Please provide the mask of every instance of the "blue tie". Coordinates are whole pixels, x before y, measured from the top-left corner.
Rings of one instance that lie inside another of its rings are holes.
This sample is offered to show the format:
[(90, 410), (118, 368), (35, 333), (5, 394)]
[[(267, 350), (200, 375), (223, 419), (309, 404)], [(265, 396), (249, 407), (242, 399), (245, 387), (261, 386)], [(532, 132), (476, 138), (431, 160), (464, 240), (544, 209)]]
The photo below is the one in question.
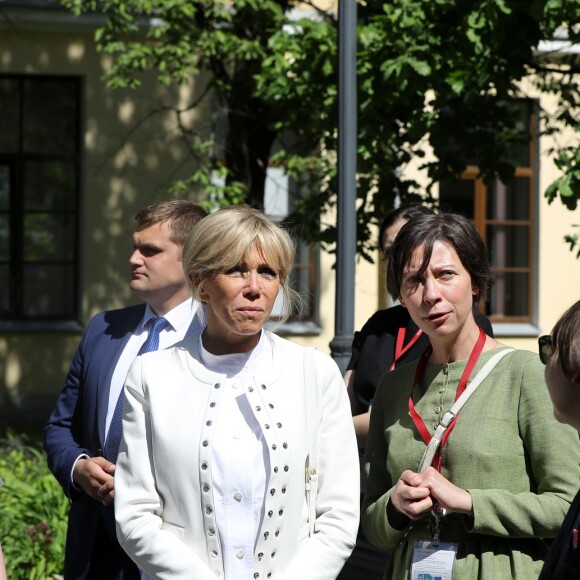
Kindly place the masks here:
[[(122, 433), (122, 424), (123, 390), (121, 390), (110, 425), (105, 445), (105, 458), (116, 464)], [(147, 338), (140, 349), (138, 355), (158, 350), (159, 346), (159, 337), (160, 333), (169, 323), (164, 317), (154, 317), (149, 320), (150, 330)]]
[[(113, 463), (117, 462), (118, 453), (122, 434), (122, 414), (124, 395), (123, 390), (121, 390), (110, 425), (105, 445), (105, 458)], [(148, 352), (156, 351), (159, 347), (159, 337), (160, 333), (169, 323), (164, 317), (153, 317), (148, 322), (150, 325), (150, 330), (147, 338), (139, 350), (138, 355)], [(116, 536), (113, 505), (104, 508), (104, 512), (105, 526), (114, 538)]]
[(159, 339), (160, 333), (165, 327), (169, 325), (168, 321), (162, 317), (152, 317), (148, 322), (151, 327), (147, 338), (141, 347), (138, 354), (139, 355), (149, 352), (155, 351), (159, 349)]

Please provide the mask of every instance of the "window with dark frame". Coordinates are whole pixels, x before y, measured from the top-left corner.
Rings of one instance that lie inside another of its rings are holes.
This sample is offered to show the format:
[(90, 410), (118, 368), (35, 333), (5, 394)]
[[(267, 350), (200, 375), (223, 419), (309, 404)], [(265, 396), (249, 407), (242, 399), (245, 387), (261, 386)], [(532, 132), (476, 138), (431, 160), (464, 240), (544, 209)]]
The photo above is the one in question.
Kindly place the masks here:
[(296, 321), (305, 322), (315, 322), (316, 304), (316, 286), (317, 260), (316, 251), (313, 245), (303, 241), (296, 232), (293, 236), (296, 242), (296, 252), (295, 261), (290, 276), (290, 287), (294, 289), (301, 297), (301, 311), (294, 311), (288, 322)]
[(491, 288), (484, 309), (485, 314), (495, 323), (532, 323), (532, 313), (535, 273), (534, 245), (535, 221), (536, 156), (535, 125), (535, 103), (530, 101), (521, 102), (522, 120), (528, 133), (532, 137), (527, 144), (514, 153), (518, 163), (514, 179), (508, 184), (503, 184), (499, 179), (491, 186), (486, 186), (481, 179), (477, 179), (478, 166), (468, 166), (458, 182), (441, 184), (439, 196), (441, 210), (455, 211), (473, 220), (488, 247), (493, 274)]
[[(288, 321), (289, 323), (296, 322), (316, 323), (317, 311), (317, 251), (315, 246), (302, 240), (300, 235), (299, 226), (289, 227), (289, 231), (296, 243), (295, 259), (289, 280), (290, 287), (301, 296), (301, 309), (294, 309)], [(265, 186), (264, 211), (272, 221), (283, 224), (293, 209), (293, 201), (298, 185), (280, 168), (269, 166)], [(282, 293), (280, 293), (273, 308), (272, 319), (277, 320), (282, 312), (283, 302)]]
[(77, 77), (30, 75), (0, 75), (0, 277), (4, 282), (0, 287), (0, 318), (4, 320), (75, 320), (78, 314), (79, 214), (81, 80)]

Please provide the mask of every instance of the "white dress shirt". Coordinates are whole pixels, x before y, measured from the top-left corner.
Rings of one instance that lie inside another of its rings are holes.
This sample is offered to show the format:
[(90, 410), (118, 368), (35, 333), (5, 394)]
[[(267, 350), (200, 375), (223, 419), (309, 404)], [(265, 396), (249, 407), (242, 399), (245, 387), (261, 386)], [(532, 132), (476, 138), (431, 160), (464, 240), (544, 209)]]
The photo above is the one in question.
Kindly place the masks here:
[[(105, 437), (107, 436), (111, 420), (120, 394), (123, 388), (128, 371), (132, 363), (137, 356), (141, 347), (147, 339), (149, 332), (148, 323), (151, 318), (157, 316), (148, 304), (141, 322), (134, 331), (122, 353), (113, 372), (109, 394), (109, 401), (105, 427)], [(164, 349), (182, 341), (197, 311), (197, 303), (191, 299), (187, 299), (164, 315), (169, 324), (159, 334), (159, 349)]]

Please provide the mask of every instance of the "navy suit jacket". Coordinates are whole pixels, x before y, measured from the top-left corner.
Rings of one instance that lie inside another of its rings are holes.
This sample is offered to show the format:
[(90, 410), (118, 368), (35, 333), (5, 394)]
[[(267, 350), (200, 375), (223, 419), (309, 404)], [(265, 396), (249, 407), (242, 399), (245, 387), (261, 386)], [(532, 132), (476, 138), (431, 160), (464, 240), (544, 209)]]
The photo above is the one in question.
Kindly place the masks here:
[[(64, 387), (60, 394), (53, 412), (44, 429), (44, 447), (48, 460), (48, 466), (71, 501), (68, 526), (65, 559), (65, 578), (84, 579), (90, 568), (92, 551), (103, 504), (92, 499), (81, 490), (76, 489), (71, 482), (71, 472), (75, 461), (82, 453), (92, 457), (102, 455), (105, 438), (105, 425), (111, 380), (116, 365), (129, 339), (143, 318), (146, 304), (139, 305), (97, 314), (88, 325), (71, 363)], [(197, 314), (187, 332), (198, 331), (201, 327)]]

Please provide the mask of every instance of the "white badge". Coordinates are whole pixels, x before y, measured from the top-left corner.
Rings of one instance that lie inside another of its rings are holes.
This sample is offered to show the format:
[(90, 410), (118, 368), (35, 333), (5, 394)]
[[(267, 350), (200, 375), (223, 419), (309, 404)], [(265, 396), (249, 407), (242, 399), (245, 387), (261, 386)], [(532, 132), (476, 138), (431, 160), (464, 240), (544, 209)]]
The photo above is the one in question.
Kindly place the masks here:
[(453, 567), (457, 550), (457, 544), (453, 543), (438, 542), (437, 544), (428, 540), (420, 540), (415, 543), (412, 559), (410, 580), (451, 580)]

